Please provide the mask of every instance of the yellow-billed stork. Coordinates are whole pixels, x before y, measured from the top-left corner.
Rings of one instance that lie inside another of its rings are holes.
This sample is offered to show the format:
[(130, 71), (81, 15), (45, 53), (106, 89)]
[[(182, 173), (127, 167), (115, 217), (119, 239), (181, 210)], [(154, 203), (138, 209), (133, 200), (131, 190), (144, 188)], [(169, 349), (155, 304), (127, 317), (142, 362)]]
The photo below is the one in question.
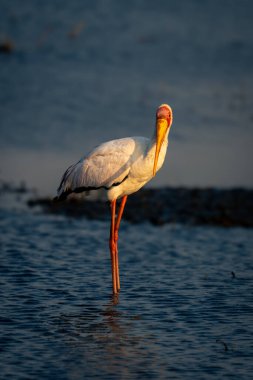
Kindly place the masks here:
[[(120, 289), (118, 252), (117, 241), (118, 243), (118, 234), (120, 223), (128, 195), (136, 192), (155, 176), (156, 172), (160, 169), (164, 161), (168, 144), (168, 135), (172, 124), (173, 116), (171, 107), (166, 104), (161, 104), (156, 111), (156, 124), (155, 131), (151, 139), (143, 137), (133, 137), (118, 139), (103, 143), (97, 147), (75, 164), (69, 167), (63, 175), (58, 191), (57, 200), (64, 200), (72, 193), (78, 193), (93, 190), (104, 189), (111, 204), (111, 222), (109, 243), (111, 256), (112, 278), (112, 283), (113, 293), (117, 294)], [(116, 201), (122, 198), (118, 212), (116, 215)]]

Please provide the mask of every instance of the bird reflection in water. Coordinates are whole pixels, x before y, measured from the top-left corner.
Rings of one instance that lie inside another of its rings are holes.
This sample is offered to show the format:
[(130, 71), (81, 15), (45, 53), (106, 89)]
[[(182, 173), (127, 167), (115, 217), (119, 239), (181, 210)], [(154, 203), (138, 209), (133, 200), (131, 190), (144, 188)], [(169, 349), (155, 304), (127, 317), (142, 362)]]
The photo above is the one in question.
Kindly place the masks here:
[(133, 324), (138, 322), (142, 317), (134, 315), (130, 316), (126, 312), (118, 310), (117, 306), (119, 305), (119, 295), (114, 293), (106, 305), (101, 305), (97, 306), (93, 305), (82, 305), (82, 313), (76, 314), (62, 315), (58, 321), (59, 325), (58, 333), (64, 333), (68, 343), (76, 347), (85, 346), (89, 347), (91, 343), (96, 343), (97, 347), (105, 349), (112, 354), (117, 351), (117, 356), (120, 351), (123, 355), (127, 346), (132, 348), (137, 345), (141, 338), (141, 337), (129, 333), (132, 331), (140, 331)]
[(103, 318), (103, 323), (105, 328), (109, 334), (110, 338), (111, 346), (116, 345), (118, 351), (118, 343), (122, 343), (134, 345), (140, 341), (140, 337), (136, 337), (130, 334), (130, 331), (133, 331), (132, 324), (137, 320), (142, 318), (139, 316), (130, 316), (125, 312), (118, 310), (115, 306), (119, 305), (119, 294), (113, 294), (110, 301), (107, 305), (105, 309), (101, 314)]

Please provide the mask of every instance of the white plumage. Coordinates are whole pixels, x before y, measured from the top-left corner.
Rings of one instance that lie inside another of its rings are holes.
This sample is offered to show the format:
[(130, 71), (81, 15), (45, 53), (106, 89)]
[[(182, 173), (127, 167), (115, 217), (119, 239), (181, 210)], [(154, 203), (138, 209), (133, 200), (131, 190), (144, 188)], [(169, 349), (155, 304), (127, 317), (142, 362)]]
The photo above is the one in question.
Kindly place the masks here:
[[(58, 191), (58, 200), (65, 200), (70, 193), (78, 193), (86, 191), (104, 189), (111, 204), (112, 214), (110, 240), (110, 245), (112, 264), (112, 270), (113, 292), (117, 293), (120, 287), (119, 282), (118, 255), (117, 243), (119, 226), (128, 194), (129, 195), (137, 191), (151, 179), (161, 167), (164, 161), (168, 144), (168, 136), (172, 122), (172, 110), (167, 104), (163, 104), (157, 109), (156, 116), (156, 129), (151, 139), (143, 137), (131, 137), (114, 140), (101, 144), (78, 162), (67, 169), (62, 178)], [(118, 217), (116, 217), (116, 200), (122, 198), (121, 206), (119, 210)]]
[[(59, 199), (72, 192), (78, 192), (103, 188), (107, 190), (107, 196), (110, 201), (135, 192), (147, 183), (153, 176), (153, 168), (156, 144), (155, 136), (151, 139), (139, 137), (133, 137), (114, 140), (104, 143), (95, 148), (90, 154), (68, 168), (63, 177), (58, 192)], [(159, 170), (163, 163), (165, 158), (168, 142), (166, 138), (162, 146), (158, 161), (157, 169)]]

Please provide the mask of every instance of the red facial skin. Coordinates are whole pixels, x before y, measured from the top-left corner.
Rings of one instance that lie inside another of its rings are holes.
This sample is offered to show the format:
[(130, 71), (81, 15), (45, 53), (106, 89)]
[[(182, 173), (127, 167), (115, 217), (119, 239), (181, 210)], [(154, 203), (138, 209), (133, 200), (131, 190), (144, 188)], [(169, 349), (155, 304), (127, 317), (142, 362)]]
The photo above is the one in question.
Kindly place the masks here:
[(159, 107), (156, 113), (156, 118), (159, 119), (166, 119), (168, 123), (169, 127), (172, 123), (172, 113), (171, 109), (167, 108), (169, 107), (163, 106), (161, 107)]

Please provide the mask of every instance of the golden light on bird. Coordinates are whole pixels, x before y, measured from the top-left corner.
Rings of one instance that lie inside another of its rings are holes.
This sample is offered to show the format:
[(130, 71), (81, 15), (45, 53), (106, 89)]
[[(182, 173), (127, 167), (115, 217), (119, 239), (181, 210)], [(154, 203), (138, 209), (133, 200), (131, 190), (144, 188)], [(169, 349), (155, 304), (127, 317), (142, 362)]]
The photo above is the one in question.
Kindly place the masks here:
[(172, 109), (166, 104), (162, 104), (158, 109), (156, 115), (156, 147), (154, 163), (153, 170), (153, 176), (155, 176), (159, 157), (160, 151), (163, 143), (172, 124), (173, 117), (172, 114)]
[[(111, 221), (109, 243), (111, 259), (112, 284), (113, 294), (117, 294), (120, 290), (119, 262), (118, 253), (118, 237), (119, 229), (127, 198), (131, 194), (137, 191), (149, 181), (161, 167), (164, 161), (166, 154), (168, 142), (168, 136), (172, 122), (172, 110), (168, 104), (163, 104), (156, 110), (156, 129), (153, 135), (150, 139), (137, 136), (113, 140), (101, 144), (96, 147), (75, 164), (70, 166), (63, 175), (58, 190), (58, 195), (55, 199), (59, 201), (64, 200), (71, 194), (97, 190), (101, 191), (103, 189), (106, 193), (111, 206)], [(120, 205), (117, 211), (117, 199), (121, 199)]]

